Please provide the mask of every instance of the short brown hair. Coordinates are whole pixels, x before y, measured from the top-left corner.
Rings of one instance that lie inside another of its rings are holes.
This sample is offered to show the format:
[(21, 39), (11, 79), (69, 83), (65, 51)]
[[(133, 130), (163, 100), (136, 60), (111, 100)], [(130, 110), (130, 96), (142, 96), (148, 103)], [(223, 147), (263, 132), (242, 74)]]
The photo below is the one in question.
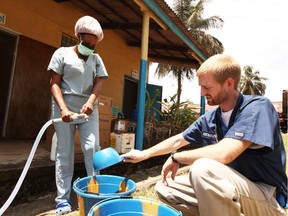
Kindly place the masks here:
[(241, 75), (241, 69), (240, 65), (235, 59), (228, 55), (222, 54), (217, 54), (207, 59), (200, 67), (197, 71), (197, 77), (199, 77), (204, 74), (208, 73), (212, 73), (214, 75), (214, 79), (221, 84), (223, 84), (228, 78), (232, 78), (234, 80), (235, 84), (235, 86), (236, 90), (238, 86), (240, 81)]

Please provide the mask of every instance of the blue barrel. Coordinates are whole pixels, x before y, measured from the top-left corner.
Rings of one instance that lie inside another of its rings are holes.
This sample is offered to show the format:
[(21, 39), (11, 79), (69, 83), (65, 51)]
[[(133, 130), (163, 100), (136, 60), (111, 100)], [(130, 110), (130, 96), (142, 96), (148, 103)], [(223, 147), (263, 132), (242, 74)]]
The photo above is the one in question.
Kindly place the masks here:
[(90, 216), (144, 216), (182, 216), (181, 212), (165, 204), (152, 200), (147, 199), (135, 198), (119, 197), (121, 198), (115, 198), (103, 200), (92, 207), (87, 215)]
[(108, 175), (96, 175), (94, 176), (90, 176), (83, 178), (75, 180), (73, 184), (73, 189), (77, 195), (78, 204), (79, 210), (79, 214), (82, 216), (86, 216), (91, 208), (97, 203), (102, 200), (108, 199), (109, 198), (127, 196), (131, 195), (136, 189), (136, 183), (130, 179), (118, 176)]

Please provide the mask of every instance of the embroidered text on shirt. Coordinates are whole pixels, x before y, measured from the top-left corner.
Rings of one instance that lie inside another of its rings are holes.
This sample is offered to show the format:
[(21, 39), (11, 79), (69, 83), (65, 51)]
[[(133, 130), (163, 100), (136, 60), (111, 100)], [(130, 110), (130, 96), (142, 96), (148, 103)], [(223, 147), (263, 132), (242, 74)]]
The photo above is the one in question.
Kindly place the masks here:
[(203, 137), (208, 138), (215, 138), (216, 140), (216, 134), (208, 133), (209, 132), (204, 132), (202, 133)]
[(235, 136), (242, 137), (244, 137), (244, 133), (239, 132), (235, 132)]

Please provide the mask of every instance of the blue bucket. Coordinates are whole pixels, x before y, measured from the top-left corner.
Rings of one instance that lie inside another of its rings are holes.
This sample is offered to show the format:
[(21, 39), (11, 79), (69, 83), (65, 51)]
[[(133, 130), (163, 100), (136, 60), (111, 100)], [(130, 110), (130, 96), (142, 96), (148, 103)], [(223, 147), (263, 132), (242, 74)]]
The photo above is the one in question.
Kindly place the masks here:
[(100, 201), (105, 199), (131, 195), (136, 189), (136, 183), (129, 179), (122, 177), (110, 175), (97, 175), (93, 176), (90, 176), (83, 178), (75, 180), (73, 184), (73, 189), (77, 195), (78, 204), (80, 216), (86, 216), (93, 205), (94, 205)]
[(88, 216), (144, 216), (182, 216), (181, 212), (167, 205), (153, 200), (137, 198), (127, 198), (121, 197), (119, 198), (113, 198), (104, 200), (94, 205), (89, 211)]

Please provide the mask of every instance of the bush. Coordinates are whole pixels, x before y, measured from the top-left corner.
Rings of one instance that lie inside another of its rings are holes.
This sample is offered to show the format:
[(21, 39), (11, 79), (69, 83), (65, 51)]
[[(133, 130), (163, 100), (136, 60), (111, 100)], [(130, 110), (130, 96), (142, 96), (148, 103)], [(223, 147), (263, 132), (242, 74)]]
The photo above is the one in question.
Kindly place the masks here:
[[(177, 134), (181, 132), (192, 124), (199, 116), (199, 110), (196, 106), (192, 104), (187, 101), (178, 104), (176, 100), (177, 95), (176, 94), (169, 99), (164, 99), (163, 102), (157, 100), (157, 103), (160, 103), (162, 107), (162, 110), (157, 110), (153, 105), (155, 102), (155, 98), (151, 98), (148, 92), (146, 92), (145, 120), (144, 144), (144, 148), (147, 148), (156, 144), (167, 138)], [(156, 117), (157, 112), (161, 116), (161, 120), (159, 122)], [(155, 97), (159, 96), (155, 92)]]

